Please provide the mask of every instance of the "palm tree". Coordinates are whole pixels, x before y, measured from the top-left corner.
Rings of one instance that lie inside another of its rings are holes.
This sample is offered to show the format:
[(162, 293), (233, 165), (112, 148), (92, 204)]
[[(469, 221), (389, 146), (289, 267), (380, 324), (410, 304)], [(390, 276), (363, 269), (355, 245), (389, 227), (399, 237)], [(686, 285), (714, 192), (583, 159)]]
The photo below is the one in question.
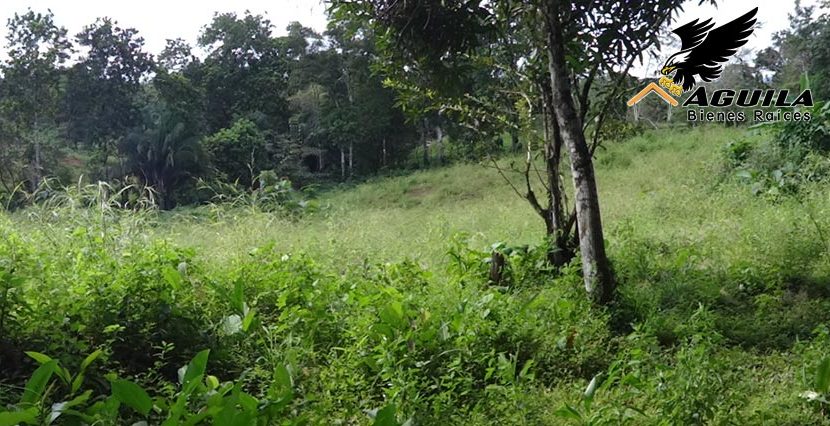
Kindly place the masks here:
[(127, 160), (127, 167), (129, 171), (143, 179), (144, 183), (153, 187), (159, 195), (159, 208), (164, 209), (171, 208), (171, 196), (173, 191), (186, 180), (193, 177), (205, 169), (206, 156), (198, 134), (186, 121), (178, 120), (174, 114), (163, 112), (153, 124), (133, 132), (124, 140), (123, 151)]

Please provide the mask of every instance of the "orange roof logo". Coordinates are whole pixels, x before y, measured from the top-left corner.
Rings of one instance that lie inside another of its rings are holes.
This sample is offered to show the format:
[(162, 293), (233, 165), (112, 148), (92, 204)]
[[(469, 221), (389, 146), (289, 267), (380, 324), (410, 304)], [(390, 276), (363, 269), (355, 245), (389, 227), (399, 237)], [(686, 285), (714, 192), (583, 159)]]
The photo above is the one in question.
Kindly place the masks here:
[(678, 101), (663, 89), (653, 82), (651, 82), (644, 88), (630, 99), (627, 101), (627, 105), (630, 107), (636, 104), (642, 100), (645, 96), (652, 92), (656, 93), (665, 101), (671, 105), (676, 107), (679, 104)]

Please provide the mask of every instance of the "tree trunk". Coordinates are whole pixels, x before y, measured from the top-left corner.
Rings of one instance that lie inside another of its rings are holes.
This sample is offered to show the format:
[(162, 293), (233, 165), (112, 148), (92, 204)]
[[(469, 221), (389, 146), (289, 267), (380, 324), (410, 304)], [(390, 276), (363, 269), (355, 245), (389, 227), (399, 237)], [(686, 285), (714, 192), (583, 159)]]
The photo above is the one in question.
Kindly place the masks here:
[(518, 153), (519, 151), (519, 135), (517, 130), (513, 129), (510, 133), (511, 143), (511, 152), (514, 153)]
[(495, 285), (500, 285), (501, 283), (506, 260), (505, 256), (501, 253), (497, 251), (493, 251), (491, 254), (490, 272), (489, 273), (490, 282)]
[(348, 161), (349, 165), (349, 178), (350, 180), (353, 176), (353, 164), (354, 166), (353, 159), (353, 142), (350, 142), (349, 149)]
[(109, 142), (108, 138), (103, 142), (102, 165), (102, 172), (104, 177), (104, 181), (109, 181), (109, 171), (108, 167), (109, 149)]
[(158, 206), (160, 210), (168, 210), (169, 208), (167, 189), (163, 179), (157, 177), (156, 182), (156, 186), (158, 194)]
[(340, 147), (340, 156), (341, 176), (341, 181), (345, 181), (346, 174), (345, 159), (345, 152), (343, 148), (344, 147)]
[(423, 150), (423, 162), (425, 167), (429, 167), (429, 150), (427, 138), (428, 128), (428, 122), (426, 118), (424, 118), (421, 128), (421, 134), (420, 134)]
[(549, 82), (544, 82), (542, 86), (543, 100), (543, 110), (545, 122), (545, 153), (548, 193), (549, 198), (546, 222), (546, 229), (548, 237), (553, 244), (548, 255), (548, 260), (553, 266), (560, 267), (564, 265), (572, 259), (573, 254), (568, 245), (568, 238), (566, 226), (567, 220), (565, 216), (563, 187), (560, 177), (562, 139), (553, 108), (553, 100)]
[(387, 164), (387, 151), (386, 144), (386, 140), (385, 136), (382, 140), (382, 153), (381, 162), (382, 168), (386, 168)]
[(439, 126), (435, 126), (436, 136), (437, 159), (439, 165), (443, 164), (443, 129)]
[(34, 173), (33, 190), (37, 190), (40, 185), (42, 178), (41, 174), (42, 170), (42, 162), (41, 157), (42, 157), (40, 140), (40, 136), (36, 130), (34, 137), (34, 160), (33, 171)]
[(38, 116), (36, 113), (34, 121), (33, 130), (30, 134), (32, 138), (34, 154), (32, 166), (32, 175), (31, 190), (33, 191), (37, 190), (40, 185), (42, 178), (42, 150), (40, 140), (40, 133)]
[(561, 0), (543, 1), (548, 43), (548, 67), (550, 72), (553, 106), (560, 135), (569, 152), (573, 182), (575, 191), (576, 216), (585, 288), (596, 304), (607, 304), (612, 300), (615, 284), (609, 260), (605, 251), (599, 202), (592, 160), (573, 101), (572, 89), (564, 53), (564, 43), (560, 21)]

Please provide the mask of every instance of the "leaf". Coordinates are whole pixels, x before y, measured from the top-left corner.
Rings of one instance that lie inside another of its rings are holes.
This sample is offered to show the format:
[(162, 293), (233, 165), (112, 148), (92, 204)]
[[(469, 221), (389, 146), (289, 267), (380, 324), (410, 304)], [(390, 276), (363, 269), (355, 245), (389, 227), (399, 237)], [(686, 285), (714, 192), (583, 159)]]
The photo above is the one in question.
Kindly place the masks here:
[(639, 414), (639, 416), (648, 417), (648, 415), (643, 411), (635, 407), (627, 406), (624, 411), (623, 415), (623, 419), (631, 419), (636, 418)]
[(374, 419), (373, 426), (400, 426), (396, 418), (396, 406), (393, 404), (389, 404), (377, 412)]
[[(25, 352), (28, 356), (36, 361), (42, 365), (54, 360), (47, 355), (38, 352), (30, 351)], [(68, 385), (70, 381), (71, 375), (66, 369), (63, 368), (62, 369), (55, 359), (55, 365), (53, 373), (57, 375)]]
[(43, 364), (37, 369), (35, 371), (27, 382), (20, 403), (23, 404), (34, 404), (41, 398), (42, 394), (52, 375), (55, 371), (57, 364), (57, 360), (52, 360)]
[(596, 374), (589, 383), (583, 395), (584, 399), (592, 399), (596, 391), (597, 387), (599, 383), (600, 374)]
[[(179, 420), (185, 412), (185, 408), (187, 401), (188, 395), (180, 393), (174, 404), (169, 407), (169, 413), (167, 418), (162, 424), (162, 426), (175, 426), (179, 424)], [(183, 369), (186, 367), (182, 367)]]
[(400, 326), (403, 322), (404, 316), (403, 311), (403, 307), (401, 303), (396, 301), (393, 301), (382, 308), (379, 314), (381, 320), (387, 324), (391, 326), (396, 327)]
[(830, 390), (830, 357), (823, 359), (819, 365), (817, 370), (816, 381), (817, 391), (824, 393), (828, 393)]
[(97, 359), (103, 352), (99, 349), (88, 355), (82, 362), (80, 366), (80, 370), (74, 378), (72, 379), (70, 389), (72, 394), (78, 391), (83, 383), (85, 376), (85, 372), (89, 365)]
[(219, 387), (220, 383), (217, 377), (212, 375), (208, 375), (206, 379), (206, 382), (208, 386), (209, 390), (213, 390)]
[(66, 368), (62, 368), (60, 365), (56, 364), (54, 368), (54, 372), (67, 386), (71, 384), (70, 383), (72, 379), (72, 375)]
[(86, 370), (92, 362), (94, 362), (103, 353), (102, 350), (98, 349), (87, 356), (82, 362), (80, 366), (80, 371), (82, 372)]
[(286, 366), (282, 365), (278, 365), (274, 371), (272, 379), (273, 383), (269, 391), (269, 398), (272, 402), (272, 406), (274, 409), (281, 410), (287, 406), (294, 398), (293, 383), (290, 373)]
[(65, 412), (71, 411), (70, 408), (80, 405), (87, 401), (91, 395), (93, 391), (89, 390), (71, 400), (53, 404), (51, 408), (51, 411), (49, 419), (50, 424), (54, 422), (59, 416)]
[(290, 374), (286, 366), (282, 365), (278, 365), (274, 373), (274, 378), (277, 384), (283, 388), (290, 390), (293, 386), (292, 379)]
[(14, 426), (23, 423), (32, 423), (36, 422), (38, 411), (37, 407), (32, 407), (25, 410), (11, 412), (0, 412), (0, 426)]
[(44, 354), (37, 352), (32, 351), (28, 351), (24, 353), (37, 362), (41, 365), (53, 360), (52, 359), (52, 358)]
[(182, 280), (182, 276), (178, 270), (169, 265), (165, 265), (162, 269), (162, 275), (164, 279), (174, 290), (178, 290), (181, 288)]
[(248, 332), (255, 319), (256, 312), (255, 308), (252, 308), (248, 310), (248, 311), (245, 315), (242, 322), (242, 329), (244, 332)]
[[(236, 393), (240, 406), (245, 410), (249, 412), (256, 412), (259, 402), (256, 398), (240, 390)], [(244, 424), (250, 424), (249, 422)]]
[(582, 420), (582, 415), (575, 409), (566, 403), (565, 405), (561, 407), (553, 413), (556, 416), (569, 419), (578, 420)]
[(72, 381), (71, 386), (71, 393), (73, 393), (77, 392), (80, 388), (82, 384), (85, 377), (85, 375), (81, 372), (79, 372)]
[(245, 310), (244, 293), (244, 288), (243, 283), (238, 279), (234, 284), (233, 291), (230, 296), (230, 301), (234, 307), (239, 312), (244, 314)]
[(152, 400), (143, 388), (135, 383), (124, 379), (116, 379), (111, 381), (112, 391), (112, 396), (122, 403), (132, 408), (137, 412), (145, 416), (147, 416), (152, 408), (153, 404)]
[(187, 366), (182, 377), (182, 384), (186, 385), (203, 375), (205, 371), (209, 354), (209, 350), (203, 350), (194, 357)]
[(526, 361), (522, 369), (521, 369), (518, 377), (520, 378), (524, 378), (528, 377), (533, 378), (530, 374), (530, 370), (534, 364), (534, 360), (530, 360)]

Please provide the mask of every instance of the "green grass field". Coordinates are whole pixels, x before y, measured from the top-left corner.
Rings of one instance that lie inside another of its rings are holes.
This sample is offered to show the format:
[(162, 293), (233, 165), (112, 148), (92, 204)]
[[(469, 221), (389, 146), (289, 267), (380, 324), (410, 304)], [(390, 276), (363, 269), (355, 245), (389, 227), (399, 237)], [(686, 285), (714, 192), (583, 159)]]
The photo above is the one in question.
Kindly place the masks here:
[[(415, 260), (426, 266), (439, 265), (446, 261), (447, 240), (456, 233), (469, 233), (473, 245), (482, 249), (500, 241), (515, 245), (540, 243), (544, 232), (543, 224), (526, 202), (515, 194), (494, 169), (478, 164), (465, 164), (414, 173), (403, 177), (379, 178), (351, 187), (324, 193), (320, 200), (326, 211), (297, 221), (243, 211), (226, 214), (219, 220), (201, 220), (187, 212), (174, 213), (164, 224), (160, 236), (169, 237), (179, 245), (197, 248), (199, 254), (217, 261), (241, 254), (267, 243), (274, 243), (279, 250), (305, 252), (318, 259), (339, 263), (348, 263)], [(763, 255), (779, 243), (764, 247), (763, 240), (778, 241), (816, 232), (814, 223), (804, 215), (806, 206), (822, 226), (826, 226), (826, 194), (817, 193), (802, 201), (788, 200), (772, 203), (753, 195), (745, 187), (723, 182), (721, 150), (728, 140), (754, 137), (742, 129), (705, 128), (653, 131), (599, 151), (596, 165), (606, 234), (613, 247), (615, 230), (631, 228), (636, 237), (670, 242), (672, 246), (699, 245), (714, 264)]]
[[(540, 245), (544, 225), (493, 169), (474, 164), (456, 165), (380, 179), (319, 194), (320, 211), (293, 219), (248, 209), (208, 207), (122, 217), (109, 226), (92, 213), (23, 211), (0, 219), (0, 258), (19, 262), (20, 307), (11, 307), (8, 342), (55, 355), (71, 366), (94, 348), (106, 348), (105, 369), (130, 377), (160, 396), (173, 394), (174, 371), (201, 348), (211, 347), (210, 370), (223, 381), (240, 381), (251, 394), (264, 399), (285, 374), (291, 374), (292, 401), (277, 414), (284, 419), (305, 419), (314, 424), (374, 424), (365, 411), (390, 406), (397, 423), (413, 418), (416, 424), (828, 424), (827, 405), (798, 396), (817, 387), (815, 370), (830, 348), (830, 265), (826, 235), (830, 235), (830, 190), (816, 186), (791, 197), (756, 196), (724, 168), (722, 149), (730, 140), (762, 141), (766, 136), (743, 128), (700, 127), (651, 131), (601, 149), (596, 161), (606, 238), (620, 285), (619, 299), (609, 311), (589, 306), (574, 265), (560, 275), (540, 271), (538, 253), (510, 258), (513, 273), (505, 289), (487, 286), (485, 257), (493, 243)], [(229, 314), (255, 307), (258, 332), (227, 331)], [(0, 392), (3, 401), (13, 400), (33, 366), (22, 363)], [(129, 348), (156, 354), (163, 342), (175, 344), (162, 358), (132, 355)], [(591, 398), (582, 395), (593, 377), (601, 384)]]

